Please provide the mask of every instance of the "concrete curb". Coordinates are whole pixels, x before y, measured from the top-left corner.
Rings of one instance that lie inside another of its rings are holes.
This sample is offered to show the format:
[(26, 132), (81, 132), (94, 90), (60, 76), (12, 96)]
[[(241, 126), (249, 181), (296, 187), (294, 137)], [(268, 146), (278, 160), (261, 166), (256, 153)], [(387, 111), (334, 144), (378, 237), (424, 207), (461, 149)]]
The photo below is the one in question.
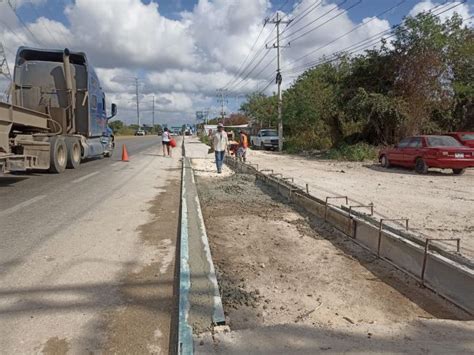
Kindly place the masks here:
[(254, 174), (260, 180), (278, 190), (279, 194), (301, 207), (311, 214), (323, 219), (343, 233), (351, 240), (415, 279), (436, 293), (474, 316), (474, 269), (468, 264), (460, 263), (457, 258), (449, 258), (436, 252), (428, 247), (417, 243), (405, 237), (404, 233), (394, 228), (387, 228), (380, 223), (380, 227), (340, 207), (314, 197), (302, 188), (290, 182), (281, 175), (280, 179), (273, 171), (259, 171), (257, 167), (239, 162), (233, 158), (226, 156), (225, 162), (235, 170), (242, 173)]
[(188, 296), (191, 283), (190, 282), (190, 272), (188, 258), (189, 258), (188, 239), (187, 203), (185, 198), (186, 194), (185, 177), (185, 159), (183, 156), (182, 165), (182, 169), (181, 204), (181, 213), (180, 236), (180, 251), (179, 290), (178, 344), (178, 354), (189, 355), (193, 354), (193, 345), (192, 328), (188, 322), (188, 317), (190, 305)]
[[(222, 299), (220, 293), (212, 257), (211, 251), (209, 246), (209, 242), (206, 230), (204, 219), (202, 213), (199, 197), (196, 196), (195, 200), (197, 211), (199, 224), (199, 228), (201, 232), (201, 240), (204, 246), (204, 251), (206, 255), (207, 260), (209, 264), (209, 274), (207, 275), (209, 280), (213, 286), (213, 315), (212, 317), (214, 325), (225, 325), (225, 317), (222, 303)], [(195, 183), (194, 175), (194, 171), (191, 166), (193, 177), (192, 181)]]

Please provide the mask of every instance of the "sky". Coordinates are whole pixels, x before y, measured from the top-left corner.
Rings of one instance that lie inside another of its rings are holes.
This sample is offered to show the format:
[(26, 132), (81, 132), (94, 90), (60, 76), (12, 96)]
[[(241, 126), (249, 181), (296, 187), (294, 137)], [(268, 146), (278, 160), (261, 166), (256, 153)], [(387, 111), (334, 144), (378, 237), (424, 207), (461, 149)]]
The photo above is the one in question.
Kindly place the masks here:
[[(119, 113), (116, 118), (129, 123), (136, 123), (135, 77), (139, 77), (139, 94), (141, 122), (151, 124), (153, 97), (155, 98), (155, 122), (176, 125), (195, 122), (195, 111), (209, 110), (209, 117), (218, 116), (220, 109), (215, 90), (227, 89), (224, 104), (226, 113), (236, 112), (247, 94), (258, 91), (270, 94), (276, 90), (274, 79), (276, 72), (276, 50), (272, 47), (276, 32), (275, 25), (263, 22), (266, 18), (273, 19), (277, 11), (284, 21), (293, 20), (289, 25), (281, 24), (282, 40), (281, 63), (284, 89), (303, 71), (318, 62), (323, 55), (329, 58), (344, 49), (356, 54), (368, 47), (378, 45), (380, 36), (408, 16), (424, 11), (438, 11), (440, 18), (446, 18), (456, 11), (472, 26), (473, 1), (418, 0), (176, 0), (9, 0), (0, 0), (0, 42), (5, 48), (8, 63), (11, 70), (17, 48), (22, 45), (45, 48), (68, 48), (86, 53), (89, 61), (95, 67), (109, 103), (114, 102), (118, 105)], [(0, 90), (7, 85), (5, 80), (0, 80)]]

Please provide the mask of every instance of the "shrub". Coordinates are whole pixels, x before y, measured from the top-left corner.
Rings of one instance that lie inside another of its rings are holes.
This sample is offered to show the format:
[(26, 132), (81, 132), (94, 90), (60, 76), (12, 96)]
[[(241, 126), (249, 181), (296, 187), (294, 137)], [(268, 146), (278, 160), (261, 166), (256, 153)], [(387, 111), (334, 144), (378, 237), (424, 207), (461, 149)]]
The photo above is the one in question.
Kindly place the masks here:
[(376, 147), (369, 145), (365, 143), (359, 143), (352, 145), (342, 144), (335, 148), (332, 148), (325, 153), (324, 157), (328, 159), (339, 160), (344, 161), (356, 161), (375, 160), (377, 157), (378, 151)]

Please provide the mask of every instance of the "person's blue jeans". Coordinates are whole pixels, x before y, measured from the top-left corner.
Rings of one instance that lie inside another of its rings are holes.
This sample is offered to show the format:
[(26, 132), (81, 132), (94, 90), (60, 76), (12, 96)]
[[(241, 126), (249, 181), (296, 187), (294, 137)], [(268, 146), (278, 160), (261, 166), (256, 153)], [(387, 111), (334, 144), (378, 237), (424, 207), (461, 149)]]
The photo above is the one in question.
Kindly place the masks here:
[(225, 151), (215, 151), (215, 156), (216, 166), (218, 171), (221, 171), (222, 169), (224, 158)]

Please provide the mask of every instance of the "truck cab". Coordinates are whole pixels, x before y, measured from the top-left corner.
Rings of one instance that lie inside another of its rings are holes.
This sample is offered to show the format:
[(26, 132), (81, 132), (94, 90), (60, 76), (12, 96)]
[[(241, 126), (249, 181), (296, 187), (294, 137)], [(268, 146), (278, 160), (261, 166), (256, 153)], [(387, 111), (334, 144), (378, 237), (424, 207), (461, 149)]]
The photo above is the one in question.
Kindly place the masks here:
[(24, 171), (30, 169), (46, 169), (58, 173), (67, 168), (77, 168), (83, 159), (111, 155), (114, 147), (114, 138), (108, 125), (108, 120), (116, 115), (116, 105), (112, 104), (111, 115), (107, 116), (105, 95), (94, 69), (89, 63), (85, 54), (81, 52), (71, 52), (67, 49), (63, 50), (51, 50), (22, 47), (17, 50), (11, 94), (12, 105), (0, 104), (0, 171)]

